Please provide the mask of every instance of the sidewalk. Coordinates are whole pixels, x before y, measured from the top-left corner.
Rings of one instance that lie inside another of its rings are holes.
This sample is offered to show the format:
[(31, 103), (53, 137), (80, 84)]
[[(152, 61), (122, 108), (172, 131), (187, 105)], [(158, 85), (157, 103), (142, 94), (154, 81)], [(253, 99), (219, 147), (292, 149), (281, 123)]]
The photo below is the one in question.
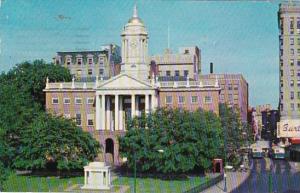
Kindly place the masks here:
[[(246, 172), (227, 172), (227, 192), (229, 192), (233, 190), (241, 184), (249, 177), (250, 173), (250, 171)], [(205, 193), (224, 193), (224, 180), (204, 191), (202, 192)]]

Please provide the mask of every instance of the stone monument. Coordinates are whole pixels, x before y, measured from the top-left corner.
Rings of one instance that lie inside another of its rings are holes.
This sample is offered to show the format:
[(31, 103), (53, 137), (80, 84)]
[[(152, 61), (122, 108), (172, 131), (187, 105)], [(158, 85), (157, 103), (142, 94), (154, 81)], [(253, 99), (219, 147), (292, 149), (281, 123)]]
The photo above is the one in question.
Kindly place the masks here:
[(110, 166), (108, 166), (103, 162), (92, 162), (88, 165), (84, 167), (84, 186), (81, 187), (81, 189), (98, 190), (110, 190), (111, 188), (111, 177)]

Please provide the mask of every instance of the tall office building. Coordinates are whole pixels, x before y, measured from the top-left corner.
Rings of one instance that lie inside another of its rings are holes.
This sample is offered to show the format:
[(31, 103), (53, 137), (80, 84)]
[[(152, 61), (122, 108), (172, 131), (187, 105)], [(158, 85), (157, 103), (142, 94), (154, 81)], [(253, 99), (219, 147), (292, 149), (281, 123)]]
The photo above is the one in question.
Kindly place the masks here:
[(300, 118), (300, 3), (285, 2), (280, 5), (278, 17), (279, 27), (280, 35), (279, 33), (280, 55), (280, 113), (281, 119), (295, 119)]
[[(280, 119), (277, 135), (280, 139), (288, 139), (293, 144), (297, 143), (298, 139), (296, 138), (300, 136), (300, 67), (300, 2), (291, 1), (280, 3), (278, 14), (279, 39), (280, 55), (279, 59), (280, 79), (280, 97), (279, 101)], [(282, 140), (286, 142), (288, 140)]]

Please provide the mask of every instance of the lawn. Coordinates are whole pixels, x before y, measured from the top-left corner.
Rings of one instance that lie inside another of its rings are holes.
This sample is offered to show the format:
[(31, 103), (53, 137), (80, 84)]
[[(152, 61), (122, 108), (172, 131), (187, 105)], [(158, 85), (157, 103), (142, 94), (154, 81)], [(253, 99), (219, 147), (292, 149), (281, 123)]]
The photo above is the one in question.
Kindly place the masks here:
[[(4, 185), (4, 191), (15, 192), (46, 192), (50, 191), (52, 192), (63, 191), (72, 186), (76, 184), (83, 184), (84, 179), (81, 177), (64, 178), (62, 179), (54, 177), (45, 177), (23, 176), (19, 176), (15, 174), (11, 174), (7, 180)], [(144, 193), (179, 193), (183, 192), (203, 183), (205, 183), (208, 178), (200, 177), (195, 177), (184, 180), (163, 180), (151, 178), (137, 178), (137, 192)], [(132, 187), (128, 193), (133, 192), (134, 179), (129, 177), (119, 177), (113, 181), (113, 185), (127, 185)]]

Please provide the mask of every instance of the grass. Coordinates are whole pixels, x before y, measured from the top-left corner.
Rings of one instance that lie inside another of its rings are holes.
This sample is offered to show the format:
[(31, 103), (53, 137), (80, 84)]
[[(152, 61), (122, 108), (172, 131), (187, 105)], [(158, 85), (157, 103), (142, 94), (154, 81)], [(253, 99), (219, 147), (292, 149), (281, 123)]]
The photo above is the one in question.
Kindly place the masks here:
[[(181, 193), (201, 184), (205, 183), (208, 178), (202, 177), (194, 177), (189, 179), (183, 180), (164, 180), (152, 178), (138, 178), (137, 181), (137, 193)], [(129, 193), (133, 192), (134, 178), (124, 177), (120, 177), (113, 181), (114, 186), (115, 185), (127, 185), (131, 187), (131, 188), (132, 189), (127, 192)]]
[[(56, 192), (60, 192), (65, 190), (69, 187), (78, 184), (83, 184), (85, 178), (81, 177), (62, 178), (62, 179), (54, 177), (45, 177), (23, 176), (17, 175), (14, 173), (12, 173), (4, 184), (4, 191), (15, 192), (49, 192), (47, 191)], [(184, 180), (164, 180), (152, 178), (137, 178), (137, 193), (153, 193), (151, 192), (160, 193), (180, 193), (206, 182), (209, 178), (201, 177), (195, 177)], [(126, 185), (132, 187), (127, 193), (133, 192), (134, 178), (130, 177), (119, 177), (113, 181), (113, 185)]]

